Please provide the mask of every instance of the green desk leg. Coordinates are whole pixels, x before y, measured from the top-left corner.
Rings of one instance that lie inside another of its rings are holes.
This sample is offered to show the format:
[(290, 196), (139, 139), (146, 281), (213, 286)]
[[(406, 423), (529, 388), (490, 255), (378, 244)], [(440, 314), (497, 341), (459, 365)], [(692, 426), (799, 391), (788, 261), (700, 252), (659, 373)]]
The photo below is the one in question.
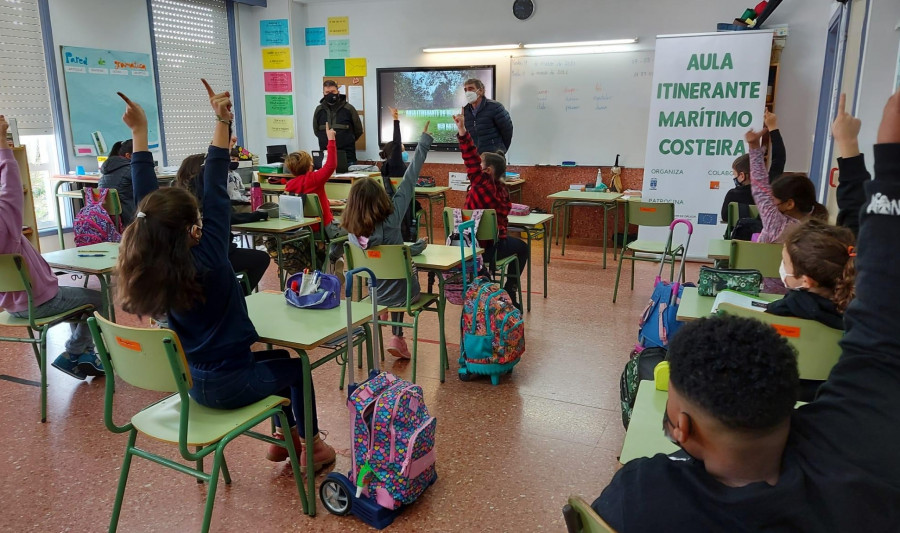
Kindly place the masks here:
[(438, 273), (436, 277), (438, 281), (439, 289), (439, 297), (438, 301), (439, 315), (442, 320), (439, 326), (440, 352), (440, 371), (439, 375), (441, 384), (445, 381), (445, 370), (449, 368), (449, 363), (447, 351), (447, 346), (445, 334), (445, 328), (443, 322), (446, 303), (445, 292), (444, 288), (445, 282), (444, 276)]
[(54, 186), (53, 193), (55, 208), (57, 227), (60, 250), (65, 249), (65, 244), (63, 234), (63, 227), (61, 217), (59, 189), (63, 182), (64, 181), (57, 181)]
[(286, 279), (285, 275), (285, 271), (283, 266), (282, 240), (281, 235), (276, 233), (275, 235), (276, 245), (277, 258), (278, 276), (280, 287), (281, 292), (283, 292), (285, 288)]
[[(304, 441), (310, 444), (314, 442), (314, 437), (312, 421), (314, 414), (312, 411), (312, 380), (310, 362), (308, 356), (304, 350), (296, 350), (297, 353), (302, 363), (303, 380), (304, 416)], [(305, 447), (307, 452), (305, 457), (306, 466), (307, 488), (306, 494), (309, 512), (308, 516), (315, 516), (316, 512), (315, 476), (313, 456), (313, 446), (309, 445)]]
[(550, 261), (550, 245), (549, 241), (552, 237), (552, 233), (548, 231), (549, 223), (544, 223), (541, 230), (543, 243), (544, 263), (543, 274), (544, 278), (543, 293), (545, 300), (548, 296), (548, 268)]
[(110, 274), (106, 273), (98, 276), (100, 284), (100, 291), (107, 310), (107, 317), (111, 322), (115, 322), (115, 309), (113, 300), (111, 296), (110, 287)]
[[(526, 228), (525, 232), (527, 240), (528, 254), (528, 260), (526, 265), (527, 273), (527, 307), (526, 305), (527, 312), (531, 312), (531, 291), (532, 269), (532, 261), (531, 257), (532, 247), (532, 238), (531, 229)], [(519, 279), (521, 276), (521, 271), (520, 274)], [(520, 278), (519, 282), (521, 282)]]
[(607, 221), (608, 209), (607, 204), (600, 204), (602, 212), (603, 220), (603, 230), (602, 234), (603, 242), (603, 263), (602, 268), (605, 269), (607, 268)]
[(561, 255), (564, 256), (565, 252), (567, 236), (569, 225), (569, 219), (571, 208), (568, 203), (564, 203), (562, 208), (563, 210), (563, 219), (562, 240), (562, 244)]

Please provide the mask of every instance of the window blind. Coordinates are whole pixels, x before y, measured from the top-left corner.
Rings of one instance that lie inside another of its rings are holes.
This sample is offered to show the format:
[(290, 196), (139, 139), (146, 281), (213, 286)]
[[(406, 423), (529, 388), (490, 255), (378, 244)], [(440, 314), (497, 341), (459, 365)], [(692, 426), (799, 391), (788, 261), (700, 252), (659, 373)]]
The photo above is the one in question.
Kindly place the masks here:
[(0, 110), (8, 117), (16, 119), (20, 135), (39, 135), (52, 134), (54, 130), (48, 89), (47, 74), (37, 0), (0, 0)]
[(206, 152), (211, 138), (215, 118), (200, 80), (204, 77), (216, 92), (233, 91), (229, 33), (225, 0), (151, 0), (152, 23), (161, 106), (162, 126), (165, 136), (165, 151), (168, 165), (179, 165), (187, 155)]

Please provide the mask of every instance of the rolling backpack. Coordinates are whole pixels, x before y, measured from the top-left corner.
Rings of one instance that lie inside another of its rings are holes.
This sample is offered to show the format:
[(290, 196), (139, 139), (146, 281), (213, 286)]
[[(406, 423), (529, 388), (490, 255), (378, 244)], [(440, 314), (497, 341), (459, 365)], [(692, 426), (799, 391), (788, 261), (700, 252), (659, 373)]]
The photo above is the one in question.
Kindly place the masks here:
[(96, 244), (104, 242), (121, 242), (121, 234), (116, 224), (103, 206), (109, 189), (99, 188), (95, 192), (87, 190), (84, 195), (85, 206), (76, 214), (73, 227), (75, 244), (78, 247)]
[[(489, 375), (493, 385), (498, 385), (500, 375), (510, 373), (525, 351), (525, 328), (521, 311), (514, 306), (508, 293), (497, 283), (487, 278), (475, 276), (471, 283), (467, 282), (467, 276), (463, 274), (463, 280), (465, 299), (461, 319), (460, 367), (458, 373), (461, 380), (468, 381), (474, 375)], [(467, 221), (459, 226), (460, 231), (470, 228), (474, 229), (474, 221)], [(475, 242), (470, 244), (475, 259)], [(460, 247), (464, 250), (465, 244), (460, 240)], [(473, 259), (473, 272), (476, 266)], [(465, 270), (465, 259), (462, 266)]]
[(654, 370), (659, 363), (666, 360), (667, 352), (666, 348), (654, 347), (646, 348), (636, 345), (631, 353), (620, 378), (620, 400), (623, 425), (627, 430), (635, 402), (639, 385), (642, 380), (654, 380)]
[[(470, 231), (459, 232), (459, 227), (463, 222), (462, 210), (457, 208), (453, 210), (454, 223), (452, 232), (447, 238), (446, 242), (447, 246), (459, 246), (464, 247), (472, 245), (484, 210), (473, 210), (470, 218), (474, 223), (474, 228)], [(453, 269), (441, 274), (447, 282), (444, 286), (444, 292), (446, 300), (455, 305), (464, 305), (464, 284), (461, 279), (465, 274), (465, 269)], [(483, 265), (482, 257), (478, 256), (475, 267), (477, 272), (481, 272)]]

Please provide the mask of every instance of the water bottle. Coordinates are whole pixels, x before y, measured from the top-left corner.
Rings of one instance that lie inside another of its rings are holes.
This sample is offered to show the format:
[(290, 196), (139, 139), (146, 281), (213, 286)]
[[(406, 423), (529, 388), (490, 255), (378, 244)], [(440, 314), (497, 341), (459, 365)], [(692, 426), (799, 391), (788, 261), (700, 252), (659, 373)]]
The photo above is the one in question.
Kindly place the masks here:
[(263, 203), (263, 196), (260, 182), (253, 182), (251, 186), (251, 208), (254, 212), (261, 207)]
[(602, 178), (602, 170), (598, 168), (595, 185), (595, 188), (599, 189), (603, 185)]

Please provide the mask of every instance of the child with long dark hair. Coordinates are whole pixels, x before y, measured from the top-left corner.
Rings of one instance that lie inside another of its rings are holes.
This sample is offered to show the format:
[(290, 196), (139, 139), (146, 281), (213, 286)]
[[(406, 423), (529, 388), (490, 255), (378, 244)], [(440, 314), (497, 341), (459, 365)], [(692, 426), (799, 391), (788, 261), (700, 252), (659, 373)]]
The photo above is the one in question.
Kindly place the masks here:
[[(117, 268), (119, 298), (125, 311), (146, 316), (168, 315), (169, 325), (178, 335), (185, 352), (193, 381), (191, 396), (201, 405), (226, 409), (240, 408), (273, 394), (291, 398), (291, 404), (284, 409), (291, 426), (288, 431), (298, 447), (307, 445), (299, 436), (297, 424), (304, 424), (302, 362), (289, 356), (287, 350), (250, 351), (259, 337), (248, 316), (245, 299), (228, 261), (231, 205), (226, 190), (229, 134), (232, 118), (230, 94), (226, 92), (216, 94), (203, 79), (216, 117), (216, 123), (203, 174), (202, 213), (195, 197), (185, 189), (176, 187), (159, 189), (147, 143), (147, 119), (141, 107), (120, 93), (127, 106), (122, 120), (132, 129), (135, 148), (132, 163), (133, 179), (138, 206), (135, 222), (126, 230), (121, 244)], [(323, 441), (315, 417), (312, 423), (316, 434), (313, 451), (316, 468), (334, 461), (335, 451)], [(285, 448), (270, 446), (266, 457), (274, 462), (288, 458)], [(278, 428), (276, 437), (284, 439), (284, 428)]]

